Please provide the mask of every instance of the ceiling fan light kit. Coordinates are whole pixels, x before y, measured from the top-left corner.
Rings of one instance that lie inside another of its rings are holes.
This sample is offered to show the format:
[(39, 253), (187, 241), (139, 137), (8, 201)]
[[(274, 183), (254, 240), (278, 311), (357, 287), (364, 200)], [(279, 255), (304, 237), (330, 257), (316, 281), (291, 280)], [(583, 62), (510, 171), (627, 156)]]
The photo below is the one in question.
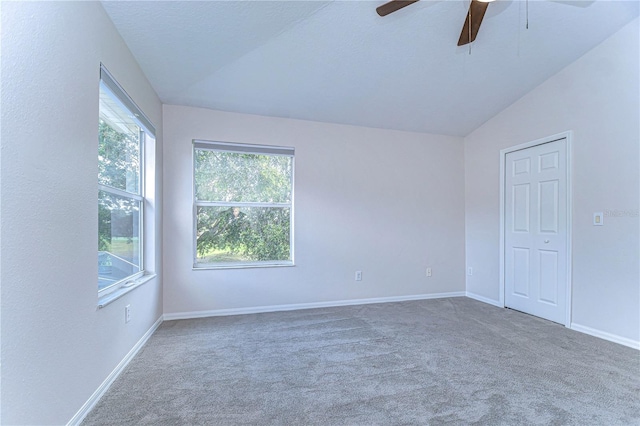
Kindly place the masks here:
[[(495, 0), (471, 0), (470, 3), (466, 19), (463, 26), (457, 46), (462, 46), (470, 43), (475, 40), (489, 3)], [(392, 0), (376, 8), (378, 15), (382, 17), (397, 11), (418, 1), (419, 0)]]

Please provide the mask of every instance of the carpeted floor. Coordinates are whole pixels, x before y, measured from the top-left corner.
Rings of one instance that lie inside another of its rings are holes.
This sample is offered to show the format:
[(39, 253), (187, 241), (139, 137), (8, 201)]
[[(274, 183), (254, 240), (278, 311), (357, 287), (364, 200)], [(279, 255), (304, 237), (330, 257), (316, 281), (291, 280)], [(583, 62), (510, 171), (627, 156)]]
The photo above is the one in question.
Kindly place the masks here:
[(550, 322), (507, 309), (501, 309), (466, 298), (441, 299), (164, 322), (82, 424), (86, 425), (412, 425), (467, 424), (500, 425), (538, 424), (551, 425), (640, 425), (640, 352), (583, 334)]

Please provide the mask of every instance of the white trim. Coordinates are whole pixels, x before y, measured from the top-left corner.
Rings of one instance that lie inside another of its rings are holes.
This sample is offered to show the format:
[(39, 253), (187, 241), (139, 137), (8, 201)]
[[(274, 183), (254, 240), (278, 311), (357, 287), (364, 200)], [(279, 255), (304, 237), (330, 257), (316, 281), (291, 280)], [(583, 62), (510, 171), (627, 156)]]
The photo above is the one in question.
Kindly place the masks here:
[(229, 269), (239, 269), (262, 268), (289, 267), (297, 266), (290, 260), (279, 262), (275, 261), (252, 262), (218, 263), (197, 263), (193, 265), (192, 270), (195, 271)]
[(501, 150), (500, 153), (500, 158), (499, 171), (500, 175), (499, 190), (500, 202), (499, 219), (500, 223), (499, 254), (499, 307), (505, 307), (505, 275), (504, 271), (505, 265), (505, 218), (504, 213), (505, 205), (505, 171), (506, 153)]
[(192, 141), (194, 148), (199, 149), (237, 153), (263, 154), (267, 155), (286, 156), (293, 157), (295, 154), (295, 147), (290, 147), (269, 145), (257, 144), (249, 144), (233, 142), (207, 141), (207, 140), (194, 139)]
[(638, 350), (640, 350), (640, 341), (633, 340), (625, 337), (620, 336), (575, 323), (571, 323), (570, 328), (575, 331), (583, 333), (599, 338), (616, 343)]
[(567, 214), (567, 222), (566, 226), (567, 232), (567, 278), (567, 285), (565, 327), (571, 327), (572, 296), (572, 232), (572, 191), (571, 176), (572, 164), (571, 160), (573, 131), (567, 131), (543, 138), (510, 147), (500, 150), (500, 219), (499, 288), (499, 307), (505, 307), (505, 276), (504, 271), (505, 243), (505, 234), (504, 230), (505, 222), (504, 214), (505, 204), (505, 166), (506, 156), (508, 153), (517, 151), (563, 139), (567, 140), (565, 146), (566, 154)]
[(156, 322), (151, 327), (142, 337), (102, 383), (94, 393), (90, 397), (75, 415), (71, 419), (67, 424), (67, 426), (72, 426), (79, 425), (89, 413), (93, 409), (100, 399), (109, 388), (118, 376), (122, 373), (129, 363), (146, 343), (163, 321), (163, 316), (160, 316)]
[(98, 301), (98, 309), (102, 309), (109, 304), (123, 296), (129, 292), (151, 280), (157, 276), (151, 273), (145, 274), (143, 270), (139, 275), (126, 278), (120, 281), (120, 285), (111, 291), (99, 296)]
[(466, 291), (466, 297), (485, 303), (501, 308), (504, 308), (504, 304), (500, 302), (502, 301), (492, 299), (470, 292)]
[(567, 304), (566, 308), (565, 325), (566, 327), (570, 327), (572, 319), (572, 267), (573, 263), (572, 252), (572, 215), (573, 217), (572, 207), (573, 203), (572, 182), (571, 178), (572, 174), (572, 142), (573, 132), (568, 130), (565, 134), (566, 140), (566, 160), (567, 164), (566, 171), (566, 181), (567, 185), (566, 189), (567, 197), (567, 242), (567, 283), (566, 296)]
[(199, 207), (255, 207), (278, 208), (291, 208), (293, 203), (280, 203), (258, 202), (222, 202), (202, 201), (196, 200), (196, 205)]
[[(136, 201), (141, 202), (144, 200), (144, 196), (134, 193), (130, 192), (113, 187), (106, 185), (98, 184), (98, 190), (104, 192), (114, 195), (121, 198), (125, 198), (132, 199)], [(138, 185), (142, 186), (144, 179), (141, 179), (141, 183), (140, 181)], [(140, 192), (142, 195), (143, 191), (142, 188), (140, 188)], [(141, 170), (143, 167), (141, 163)]]
[(320, 308), (383, 303), (444, 298), (455, 297), (464, 297), (466, 292), (455, 292), (427, 294), (361, 299), (341, 300), (335, 301), (294, 304), (263, 306), (241, 308), (223, 309), (201, 311), (168, 313), (164, 313), (164, 321), (173, 320), (202, 318), (206, 317), (240, 315), (259, 313), (286, 311)]
[[(193, 269), (202, 270), (253, 267), (264, 267), (258, 262), (235, 262), (231, 264), (205, 263), (198, 262), (197, 237), (198, 219), (197, 215), (198, 207), (229, 207), (238, 206), (276, 208), (289, 209), (290, 219), (289, 234), (290, 232), (289, 247), (290, 259), (284, 262), (268, 261), (267, 267), (278, 266), (294, 266), (295, 258), (294, 236), (295, 230), (295, 206), (294, 202), (295, 196), (295, 147), (287, 147), (264, 145), (244, 144), (228, 142), (207, 141), (194, 139), (192, 151), (192, 198), (193, 202), (192, 223), (193, 240), (192, 245)], [(291, 174), (290, 178), (291, 190), (291, 200), (287, 203), (241, 202), (225, 202), (198, 200), (196, 196), (196, 149), (231, 152), (239, 154), (244, 153), (260, 155), (279, 156), (289, 157), (291, 161)]]
[(295, 185), (296, 177), (295, 156), (292, 156), (291, 184), (290, 215), (290, 232), (289, 236), (290, 256), (289, 256), (292, 264), (295, 264), (295, 210), (294, 206), (295, 198)]

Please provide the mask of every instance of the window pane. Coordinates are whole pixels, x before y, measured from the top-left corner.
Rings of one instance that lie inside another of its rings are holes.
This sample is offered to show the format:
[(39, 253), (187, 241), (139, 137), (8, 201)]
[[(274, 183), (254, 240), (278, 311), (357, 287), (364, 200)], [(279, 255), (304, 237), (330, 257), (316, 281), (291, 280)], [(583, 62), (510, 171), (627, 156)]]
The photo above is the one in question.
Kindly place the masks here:
[(99, 272), (98, 283), (99, 291), (129, 276), (141, 271), (140, 222), (140, 201), (114, 195), (104, 191), (99, 191), (99, 231), (98, 268)]
[(99, 183), (105, 185), (136, 194), (140, 194), (140, 129), (130, 115), (101, 88), (100, 93), (99, 145)]
[(197, 207), (197, 263), (242, 262), (265, 261), (282, 261), (291, 260), (290, 249), (290, 208), (261, 207)]
[(245, 154), (195, 149), (195, 191), (197, 200), (205, 201), (291, 203), (292, 184), (292, 158), (287, 156), (276, 156), (252, 154)]

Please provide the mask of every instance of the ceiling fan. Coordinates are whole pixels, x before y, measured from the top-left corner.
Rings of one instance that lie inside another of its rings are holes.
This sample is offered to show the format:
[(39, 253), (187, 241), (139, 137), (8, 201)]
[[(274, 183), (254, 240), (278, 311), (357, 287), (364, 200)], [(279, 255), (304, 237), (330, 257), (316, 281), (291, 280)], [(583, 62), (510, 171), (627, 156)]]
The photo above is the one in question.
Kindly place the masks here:
[[(476, 39), (480, 26), (488, 6), (493, 0), (471, 0), (468, 13), (458, 41), (458, 46), (462, 46), (472, 42)], [(412, 4), (420, 0), (392, 0), (376, 8), (376, 12), (382, 17)]]

